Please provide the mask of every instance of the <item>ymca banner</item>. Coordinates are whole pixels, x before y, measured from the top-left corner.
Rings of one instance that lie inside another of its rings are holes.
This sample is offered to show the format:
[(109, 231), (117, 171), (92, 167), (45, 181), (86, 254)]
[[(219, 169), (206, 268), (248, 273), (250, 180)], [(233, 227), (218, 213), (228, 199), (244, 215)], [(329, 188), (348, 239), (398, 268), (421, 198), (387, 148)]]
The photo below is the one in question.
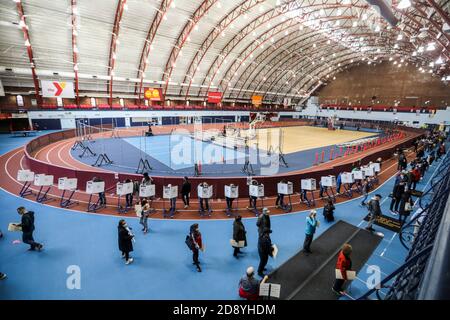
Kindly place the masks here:
[(208, 92), (208, 103), (220, 103), (222, 100), (222, 93), (220, 92)]
[(152, 101), (164, 101), (163, 97), (162, 90), (161, 88), (145, 88), (144, 95), (145, 99)]
[(252, 95), (252, 103), (254, 106), (258, 106), (262, 105), (263, 96), (258, 95), (254, 95), (253, 97)]
[(43, 97), (54, 98), (75, 98), (74, 87), (73, 82), (59, 81), (48, 81), (42, 80), (41, 83), (42, 91), (42, 95)]

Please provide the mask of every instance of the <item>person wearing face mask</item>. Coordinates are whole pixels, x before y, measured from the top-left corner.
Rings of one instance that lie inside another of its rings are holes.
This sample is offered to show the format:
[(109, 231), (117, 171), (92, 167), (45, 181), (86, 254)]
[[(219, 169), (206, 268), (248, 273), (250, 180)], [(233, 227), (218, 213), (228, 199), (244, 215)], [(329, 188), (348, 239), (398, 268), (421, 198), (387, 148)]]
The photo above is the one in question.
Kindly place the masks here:
[(199, 255), (199, 250), (200, 250), (204, 251), (204, 247), (201, 234), (199, 230), (199, 225), (196, 223), (190, 226), (190, 232), (186, 239), (186, 243), (189, 248), (193, 253), (193, 263), (196, 267), (198, 272), (202, 271), (200, 266)]
[(127, 224), (125, 220), (121, 219), (119, 222), (118, 229), (118, 241), (119, 249), (122, 253), (122, 258), (124, 258), (126, 262), (124, 263), (127, 265), (131, 264), (134, 260), (130, 255), (130, 252), (134, 251), (133, 250), (133, 246), (134, 236), (131, 231), (131, 229)]

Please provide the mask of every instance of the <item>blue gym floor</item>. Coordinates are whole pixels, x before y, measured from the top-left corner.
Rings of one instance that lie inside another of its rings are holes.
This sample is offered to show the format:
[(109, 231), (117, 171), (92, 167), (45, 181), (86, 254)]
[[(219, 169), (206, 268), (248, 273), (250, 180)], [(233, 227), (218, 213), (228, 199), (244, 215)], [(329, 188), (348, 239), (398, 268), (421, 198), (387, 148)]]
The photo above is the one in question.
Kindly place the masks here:
[[(194, 175), (194, 164), (200, 162), (203, 176), (246, 176), (242, 171), (246, 158), (245, 153), (241, 150), (236, 151), (229, 148), (224, 148), (209, 142), (198, 141), (186, 136), (175, 134), (171, 135), (160, 135), (149, 137), (112, 138), (104, 139), (97, 139), (87, 144), (95, 154), (106, 153), (113, 163), (102, 168), (115, 171), (135, 173), (141, 158), (149, 161), (153, 175), (185, 176)], [(277, 173), (284, 173), (307, 168), (313, 166), (317, 153), (321, 154), (324, 150), (324, 160), (327, 161), (330, 157), (330, 150), (333, 145), (286, 154), (285, 159), (288, 164), (287, 168), (281, 165), (277, 169)], [(261, 175), (261, 168), (269, 168), (271, 164), (278, 160), (278, 154), (272, 153), (273, 159), (267, 156), (265, 151), (257, 149), (257, 163), (250, 159), (255, 175)], [(86, 164), (91, 165), (95, 162), (96, 156), (79, 157), (82, 153), (81, 149), (71, 150), (72, 157)], [(379, 134), (369, 129), (363, 131), (374, 132), (374, 136)], [(335, 155), (339, 150), (334, 146)]]
[[(258, 266), (256, 218), (245, 219), (244, 223), (247, 229), (248, 245), (243, 256), (237, 261), (233, 256), (229, 243), (232, 233), (232, 220), (200, 221), (200, 227), (206, 247), (206, 252), (199, 255), (204, 272), (198, 273), (192, 264), (192, 257), (184, 242), (192, 221), (162, 220), (149, 220), (150, 234), (143, 235), (137, 218), (129, 218), (128, 222), (136, 234), (135, 250), (132, 255), (135, 259), (134, 263), (127, 266), (121, 258), (117, 243), (117, 229), (118, 217), (81, 213), (54, 208), (21, 199), (0, 189), (0, 202), (3, 206), (0, 215), (0, 227), (5, 236), (0, 241), (0, 271), (7, 274), (8, 278), (0, 283), (0, 299), (239, 299), (237, 292), (239, 279), (249, 265)], [(300, 249), (304, 239), (306, 211), (272, 217), (272, 241), (279, 246), (279, 255), (275, 260), (270, 259), (268, 266), (269, 271), (285, 261)], [(379, 266), (384, 276), (396, 269), (403, 261), (407, 252), (401, 245), (396, 233), (374, 226), (386, 236), (351, 286), (350, 295), (356, 298), (367, 291), (365, 280), (370, 276), (365, 271), (370, 264)], [(15, 209), (22, 205), (35, 212), (36, 218), (35, 239), (46, 246), (43, 252), (28, 252), (28, 246), (21, 243), (14, 245), (15, 240), (21, 240), (21, 234), (7, 231), (8, 223), (20, 221)], [(336, 220), (341, 219), (353, 224), (363, 226), (362, 220), (367, 213), (365, 208), (359, 206), (360, 198), (336, 205)], [(66, 288), (67, 268), (73, 264), (81, 268), (81, 290), (70, 290)], [(13, 138), (3, 134), (0, 138), (0, 154), (22, 145), (31, 138)], [(382, 206), (383, 213), (389, 215), (389, 194), (394, 186), (392, 177), (376, 191), (384, 196)], [(432, 166), (423, 180), (418, 186), (419, 191), (424, 189), (440, 162)], [(331, 226), (322, 220), (322, 209), (318, 211), (322, 223), (317, 235)], [(354, 255), (359, 250), (355, 246)]]

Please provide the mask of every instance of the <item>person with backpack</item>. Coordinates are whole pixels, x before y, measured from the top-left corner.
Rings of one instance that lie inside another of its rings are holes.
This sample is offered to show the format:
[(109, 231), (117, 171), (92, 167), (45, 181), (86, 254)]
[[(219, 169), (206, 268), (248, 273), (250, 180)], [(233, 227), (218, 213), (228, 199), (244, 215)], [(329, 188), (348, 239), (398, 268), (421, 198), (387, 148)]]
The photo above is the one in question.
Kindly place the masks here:
[(199, 250), (200, 250), (204, 251), (204, 247), (201, 234), (199, 230), (199, 226), (196, 222), (195, 224), (191, 225), (189, 235), (186, 236), (186, 241), (185, 241), (189, 249), (192, 251), (193, 255), (193, 263), (196, 267), (198, 272), (202, 272), (200, 265), (199, 256)]
[(334, 220), (334, 213), (335, 207), (331, 199), (329, 199), (327, 203), (324, 207), (323, 210), (323, 214), (325, 221), (329, 222), (333, 222)]
[(270, 212), (266, 207), (262, 209), (262, 213), (258, 218), (256, 224), (256, 225), (258, 228), (258, 235), (261, 236), (262, 232), (263, 234), (264, 229), (270, 229), (271, 227), (271, 223), (269, 214)]
[(35, 221), (34, 215), (34, 211), (27, 211), (24, 207), (20, 207), (16, 209), (18, 213), (21, 217), (21, 223), (14, 225), (22, 229), (22, 241), (30, 246), (30, 251), (36, 250), (40, 251), (43, 249), (43, 245), (34, 241), (33, 234), (35, 227), (34, 221)]
[(125, 220), (121, 219), (119, 222), (118, 227), (118, 242), (119, 250), (120, 250), (122, 254), (122, 258), (125, 259), (125, 264), (127, 265), (131, 264), (134, 260), (134, 259), (130, 257), (130, 252), (134, 251), (133, 250), (133, 246), (132, 242), (134, 241), (134, 236), (131, 232), (131, 229), (127, 224)]
[(189, 206), (190, 195), (191, 189), (191, 184), (189, 181), (187, 176), (185, 176), (183, 180), (183, 182), (181, 190), (182, 199), (184, 204), (184, 209), (187, 209)]
[[(242, 222), (242, 217), (239, 215), (235, 217), (235, 220), (233, 224), (233, 240), (237, 243), (241, 242), (242, 241), (244, 242), (244, 246), (247, 246), (246, 232), (244, 224)], [(233, 256), (238, 259), (238, 253), (242, 253), (241, 252), (239, 247), (234, 247), (234, 251)]]
[(380, 194), (376, 194), (368, 203), (369, 217), (368, 225), (365, 229), (369, 231), (374, 232), (375, 230), (372, 226), (373, 224), (377, 219), (382, 214), (380, 206), (380, 202), (379, 202), (382, 197)]

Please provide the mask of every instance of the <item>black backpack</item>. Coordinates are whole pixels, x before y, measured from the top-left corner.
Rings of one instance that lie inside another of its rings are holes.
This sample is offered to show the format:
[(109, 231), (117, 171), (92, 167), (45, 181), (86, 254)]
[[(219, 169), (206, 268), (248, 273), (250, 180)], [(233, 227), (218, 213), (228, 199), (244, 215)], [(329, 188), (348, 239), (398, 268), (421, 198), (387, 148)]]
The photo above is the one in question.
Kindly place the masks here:
[(192, 240), (192, 237), (189, 235), (187, 235), (185, 241), (186, 244), (190, 250), (193, 250), (194, 246), (194, 244)]

